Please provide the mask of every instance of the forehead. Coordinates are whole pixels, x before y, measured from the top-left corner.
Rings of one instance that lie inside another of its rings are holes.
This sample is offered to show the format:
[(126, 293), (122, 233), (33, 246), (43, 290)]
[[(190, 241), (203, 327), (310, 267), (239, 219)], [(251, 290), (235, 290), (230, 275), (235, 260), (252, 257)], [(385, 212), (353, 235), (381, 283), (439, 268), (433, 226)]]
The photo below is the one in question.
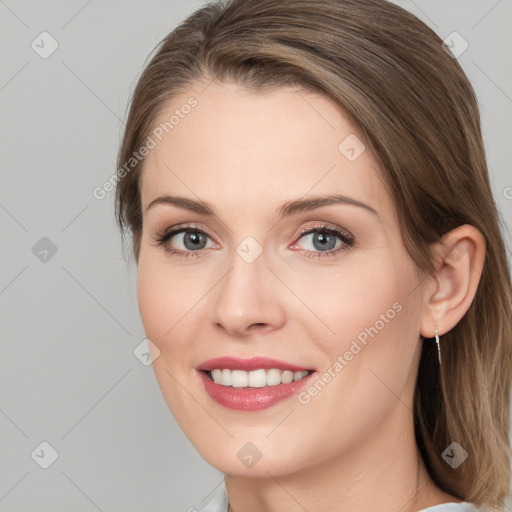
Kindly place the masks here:
[(322, 95), (290, 87), (283, 87), (263, 92), (254, 92), (233, 83), (213, 82), (203, 90), (203, 86), (194, 86), (175, 96), (161, 113), (154, 125), (158, 136), (152, 135), (156, 145), (147, 155), (141, 181), (141, 191), (143, 208), (158, 194), (168, 193), (199, 197), (215, 204), (247, 208), (251, 205), (260, 209), (289, 199), (311, 194), (343, 193), (382, 207), (391, 206), (375, 162), (358, 129), (338, 106)]

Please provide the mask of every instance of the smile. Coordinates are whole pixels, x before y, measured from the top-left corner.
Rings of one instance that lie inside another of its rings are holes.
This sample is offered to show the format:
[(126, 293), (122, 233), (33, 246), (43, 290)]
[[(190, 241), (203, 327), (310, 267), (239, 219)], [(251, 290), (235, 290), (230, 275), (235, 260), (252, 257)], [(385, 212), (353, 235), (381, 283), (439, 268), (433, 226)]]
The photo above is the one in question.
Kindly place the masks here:
[(223, 357), (204, 362), (196, 368), (206, 392), (210, 399), (227, 408), (242, 411), (259, 411), (275, 405), (297, 394), (317, 371), (290, 363), (262, 357), (256, 357), (249, 359), (244, 359), (229, 357)]

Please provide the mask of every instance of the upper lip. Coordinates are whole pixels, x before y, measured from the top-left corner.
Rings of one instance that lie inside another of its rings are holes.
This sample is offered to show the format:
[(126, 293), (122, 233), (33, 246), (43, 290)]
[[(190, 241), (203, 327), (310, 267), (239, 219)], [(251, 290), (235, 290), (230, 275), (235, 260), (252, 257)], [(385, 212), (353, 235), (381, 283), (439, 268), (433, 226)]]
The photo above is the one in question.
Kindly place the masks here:
[(263, 357), (254, 357), (246, 359), (231, 357), (220, 357), (218, 358), (210, 359), (201, 363), (197, 367), (198, 370), (207, 371), (215, 369), (220, 369), (241, 370), (250, 371), (260, 369), (275, 369), (297, 371), (308, 371), (312, 369), (287, 362), (279, 360)]

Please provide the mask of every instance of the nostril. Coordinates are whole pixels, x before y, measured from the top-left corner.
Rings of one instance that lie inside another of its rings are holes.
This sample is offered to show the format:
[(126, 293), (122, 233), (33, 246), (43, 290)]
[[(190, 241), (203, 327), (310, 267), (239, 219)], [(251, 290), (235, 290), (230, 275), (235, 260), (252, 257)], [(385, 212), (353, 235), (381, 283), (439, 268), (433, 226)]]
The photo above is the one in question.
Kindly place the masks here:
[(268, 324), (262, 323), (256, 323), (252, 324), (249, 328), (250, 329), (258, 328), (259, 327), (263, 327), (267, 325)]

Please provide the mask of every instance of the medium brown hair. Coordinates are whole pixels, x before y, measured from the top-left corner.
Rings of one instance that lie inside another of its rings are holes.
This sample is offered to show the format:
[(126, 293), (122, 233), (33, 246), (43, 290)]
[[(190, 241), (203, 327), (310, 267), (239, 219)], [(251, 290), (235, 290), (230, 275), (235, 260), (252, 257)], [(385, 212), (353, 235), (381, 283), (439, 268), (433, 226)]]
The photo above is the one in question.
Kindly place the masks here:
[[(230, 0), (211, 3), (192, 14), (161, 42), (143, 72), (134, 91), (118, 159), (119, 170), (144, 143), (171, 99), (192, 84), (220, 80), (232, 80), (255, 91), (289, 85), (319, 92), (341, 106), (361, 132), (379, 167), (394, 203), (406, 249), (424, 276), (433, 271), (431, 247), (448, 231), (463, 224), (473, 225), (486, 239), (486, 257), (476, 295), (463, 319), (442, 338), (442, 368), (438, 365), (435, 343), (423, 343), (415, 393), (414, 418), (416, 441), (432, 479), (443, 490), (480, 506), (501, 507), (508, 492), (510, 475), (509, 408), (512, 361), (512, 298), (510, 274), (501, 230), (503, 226), (490, 187), (477, 101), (472, 87), (457, 60), (443, 46), (441, 39), (426, 25), (404, 9), (384, 0)], [(119, 179), (116, 192), (116, 216), (122, 233), (131, 232), (133, 252), (138, 263), (142, 229), (142, 210), (139, 183), (144, 163), (143, 159)], [(457, 468), (450, 467), (440, 455), (454, 441), (467, 450), (468, 458)]]

